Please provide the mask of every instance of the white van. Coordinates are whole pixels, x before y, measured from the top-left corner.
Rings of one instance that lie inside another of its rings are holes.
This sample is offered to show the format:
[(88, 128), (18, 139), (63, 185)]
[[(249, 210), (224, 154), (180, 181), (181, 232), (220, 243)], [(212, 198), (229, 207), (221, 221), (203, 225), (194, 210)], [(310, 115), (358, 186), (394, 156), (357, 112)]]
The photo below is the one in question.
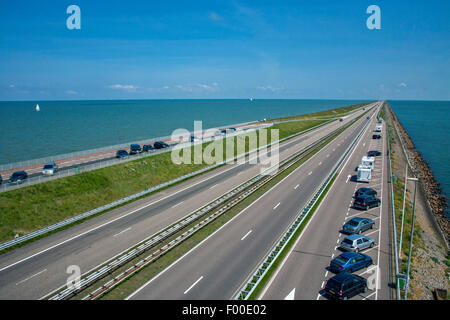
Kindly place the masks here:
[(357, 176), (357, 182), (370, 182), (371, 176), (371, 174), (372, 170), (368, 167), (360, 166), (358, 167)]
[(375, 159), (374, 157), (363, 156), (361, 162), (361, 166), (364, 167), (368, 167), (372, 170), (374, 169), (374, 165)]
[(382, 125), (377, 125), (376, 128), (376, 130), (374, 131), (378, 132), (382, 132)]

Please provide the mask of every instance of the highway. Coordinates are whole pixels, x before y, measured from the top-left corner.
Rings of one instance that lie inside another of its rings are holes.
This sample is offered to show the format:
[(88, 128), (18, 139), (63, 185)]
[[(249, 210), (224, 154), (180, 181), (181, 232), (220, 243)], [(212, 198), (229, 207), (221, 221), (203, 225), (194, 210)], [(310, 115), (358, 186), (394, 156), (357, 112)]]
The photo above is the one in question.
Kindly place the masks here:
[(232, 299), (244, 282), (256, 267), (292, 221), (326, 176), (368, 121), (365, 116), (354, 124), (325, 147), (279, 182), (267, 192), (183, 256), (138, 289), (127, 298), (140, 300), (153, 299), (198, 299), (202, 300), (217, 299)]
[[(259, 173), (260, 165), (238, 164), (231, 164), (184, 182), (170, 188), (134, 202), (29, 244), (0, 256), (0, 299), (39, 299), (65, 284), (68, 276), (65, 269), (70, 265), (78, 265), (83, 273), (85, 273), (189, 214)], [(280, 160), (301, 149), (339, 127), (345, 125), (363, 111), (348, 116), (343, 122), (336, 121), (292, 139), (280, 145)]]
[[(375, 247), (361, 252), (370, 256), (373, 260), (373, 265), (354, 273), (369, 279), (370, 289), (364, 294), (357, 295), (351, 299), (387, 300), (393, 298), (393, 290), (388, 286), (392, 281), (392, 257), (390, 245), (391, 241), (391, 232), (389, 227), (388, 200), (387, 144), (386, 135), (382, 134), (383, 139), (371, 139), (376, 124), (372, 123), (369, 129), (359, 142), (352, 155), (342, 169), (338, 177), (312, 219), (302, 233), (296, 243), (284, 259), (265, 288), (260, 295), (259, 299), (272, 299), (305, 300), (326, 299), (323, 294), (324, 285), (334, 274), (327, 269), (331, 260), (342, 253), (338, 247), (346, 235), (340, 232), (342, 225), (354, 217), (366, 217), (375, 221), (375, 228), (362, 234), (375, 239)], [(360, 187), (369, 187), (377, 190), (377, 195), (381, 200), (381, 206), (364, 211), (352, 208), (353, 193)], [(376, 150), (381, 151), (383, 155), (376, 157), (375, 165), (370, 183), (356, 183), (355, 169), (369, 150)]]

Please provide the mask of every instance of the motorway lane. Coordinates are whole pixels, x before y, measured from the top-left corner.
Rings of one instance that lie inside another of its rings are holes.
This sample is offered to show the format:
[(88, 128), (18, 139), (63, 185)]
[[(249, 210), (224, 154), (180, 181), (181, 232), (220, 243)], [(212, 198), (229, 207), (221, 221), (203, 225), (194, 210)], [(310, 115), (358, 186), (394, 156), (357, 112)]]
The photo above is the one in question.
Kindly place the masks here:
[(235, 294), (249, 274), (259, 263), (307, 201), (359, 132), (367, 121), (364, 116), (354, 125), (276, 185), (261, 197), (185, 255), (148, 282), (131, 295), (129, 299), (229, 299)]
[[(343, 252), (338, 248), (340, 243), (347, 235), (340, 232), (343, 224), (355, 216), (372, 218), (375, 222), (374, 229), (362, 233), (375, 239), (376, 247), (362, 251), (372, 257), (374, 264), (366, 269), (362, 269), (354, 273), (373, 280), (374, 288), (366, 293), (354, 297), (353, 299), (391, 299), (392, 291), (389, 287), (392, 272), (391, 267), (390, 232), (388, 214), (388, 197), (386, 145), (386, 139), (373, 140), (372, 136), (375, 125), (373, 120), (371, 126), (359, 143), (351, 157), (342, 169), (340, 174), (319, 208), (299, 238), (261, 294), (260, 299), (285, 299), (308, 300), (323, 299), (323, 289), (327, 279), (331, 278), (334, 274), (327, 270), (330, 261)], [(364, 186), (374, 188), (383, 202), (379, 208), (373, 208), (366, 212), (352, 208), (353, 201), (352, 196), (357, 189)], [(362, 156), (366, 155), (369, 150), (380, 150), (383, 154), (376, 158), (372, 179), (369, 184), (355, 182), (355, 168), (359, 165)]]
[[(255, 175), (259, 173), (259, 167), (247, 164), (235, 165), (227, 166), (188, 181), (165, 191), (112, 211), (106, 215), (102, 215), (13, 251), (0, 256), (0, 299), (37, 299), (64, 284), (68, 276), (65, 271), (68, 265), (78, 265), (84, 273), (114, 256), (216, 198)], [(348, 123), (347, 119), (343, 123), (335, 122), (324, 128), (319, 128), (298, 138), (294, 138), (280, 147), (280, 159), (309, 144), (314, 140), (341, 125)]]

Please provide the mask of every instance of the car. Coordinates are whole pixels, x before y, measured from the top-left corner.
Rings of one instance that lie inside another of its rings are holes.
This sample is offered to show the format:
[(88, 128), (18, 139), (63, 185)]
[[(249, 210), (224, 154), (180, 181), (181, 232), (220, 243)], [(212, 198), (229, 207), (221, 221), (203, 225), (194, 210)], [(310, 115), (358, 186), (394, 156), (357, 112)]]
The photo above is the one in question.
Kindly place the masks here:
[(197, 137), (192, 135), (190, 137), (190, 142), (196, 142), (201, 140)]
[(364, 187), (360, 187), (355, 193), (355, 197), (357, 197), (361, 195), (371, 195), (375, 196), (377, 195), (377, 191), (371, 188)]
[(158, 141), (154, 143), (154, 148), (156, 149), (160, 149), (169, 147), (170, 146), (166, 143), (161, 141)]
[(130, 151), (129, 153), (130, 155), (139, 153), (141, 152), (141, 148), (139, 144), (131, 144), (130, 147)]
[(373, 157), (382, 155), (381, 154), (381, 152), (376, 150), (370, 150), (372, 151), (368, 151), (368, 157)]
[(123, 150), (118, 150), (116, 153), (116, 158), (120, 158), (119, 159), (128, 157), (128, 155), (129, 155), (127, 151), (122, 149)]
[(367, 291), (367, 279), (357, 275), (347, 272), (341, 272), (329, 279), (326, 284), (324, 290), (326, 295), (332, 298), (346, 300), (360, 293), (363, 293)]
[(375, 223), (373, 220), (368, 218), (355, 217), (350, 220), (344, 224), (342, 229), (345, 233), (350, 234), (359, 234), (374, 227)]
[(367, 116), (367, 120), (370, 120), (370, 118), (371, 117)]
[(343, 122), (343, 118), (340, 118), (339, 121), (342, 122)]
[(367, 267), (373, 264), (373, 261), (371, 257), (365, 254), (358, 253), (354, 252), (345, 252), (340, 255), (332, 260), (331, 259), (329, 270), (336, 274), (342, 272), (347, 272), (351, 273)]
[(24, 171), (16, 171), (11, 175), (9, 179), (10, 183), (15, 183), (19, 184), (23, 182), (23, 180), (27, 179), (28, 178), (28, 174)]
[(366, 210), (368, 210), (371, 208), (380, 206), (381, 200), (372, 195), (361, 195), (357, 197), (356, 196), (353, 205), (354, 209), (355, 208)]
[(233, 127), (232, 127), (230, 128), (229, 129), (229, 130), (234, 132), (238, 130), (237, 129)]
[(371, 137), (374, 139), (381, 139), (381, 135), (377, 134), (375, 134)]
[(154, 147), (150, 144), (145, 144), (147, 145), (143, 145), (142, 150), (142, 152), (147, 152), (151, 150), (154, 150)]
[(43, 175), (50, 176), (48, 175), (53, 175), (58, 170), (58, 166), (55, 162), (52, 162), (45, 164), (42, 171)]
[(3, 180), (2, 181), (2, 176), (0, 174), (0, 186), (2, 184)]
[(343, 239), (343, 240), (340, 245), (340, 248), (346, 251), (352, 251), (359, 252), (363, 250), (368, 248), (372, 248), (375, 244), (375, 240), (372, 238), (365, 236), (357, 234), (352, 234)]

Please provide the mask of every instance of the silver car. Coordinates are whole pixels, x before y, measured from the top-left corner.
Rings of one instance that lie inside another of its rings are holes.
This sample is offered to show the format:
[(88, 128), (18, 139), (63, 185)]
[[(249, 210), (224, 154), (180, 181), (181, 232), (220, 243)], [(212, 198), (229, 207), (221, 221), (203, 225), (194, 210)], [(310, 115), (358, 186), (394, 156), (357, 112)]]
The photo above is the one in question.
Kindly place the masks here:
[(375, 244), (375, 243), (374, 239), (366, 236), (364, 236), (357, 234), (353, 234), (349, 236), (348, 236), (341, 242), (340, 246), (343, 250), (350, 251), (358, 252), (368, 248), (372, 248)]
[(56, 163), (52, 162), (44, 165), (42, 173), (47, 176), (53, 175), (58, 169), (58, 165)]

